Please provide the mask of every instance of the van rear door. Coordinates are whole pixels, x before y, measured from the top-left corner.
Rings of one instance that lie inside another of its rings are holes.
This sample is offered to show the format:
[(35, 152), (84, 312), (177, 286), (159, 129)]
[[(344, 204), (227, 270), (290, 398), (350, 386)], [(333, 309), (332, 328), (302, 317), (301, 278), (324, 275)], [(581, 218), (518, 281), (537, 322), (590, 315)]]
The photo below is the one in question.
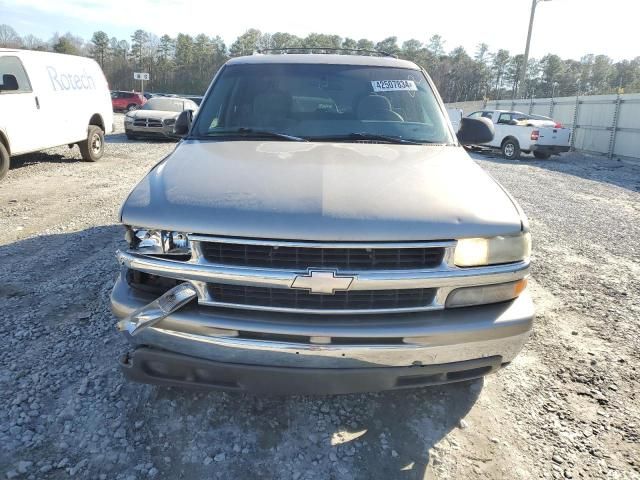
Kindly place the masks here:
[(11, 154), (25, 153), (48, 147), (46, 136), (38, 133), (41, 128), (47, 129), (46, 122), (42, 122), (39, 100), (34, 92), (28, 75), (21, 60), (18, 56), (9, 54), (0, 56), (0, 83), (4, 74), (8, 74), (16, 77), (18, 85), (18, 90), (12, 91), (0, 91), (0, 125), (4, 130), (8, 138)]

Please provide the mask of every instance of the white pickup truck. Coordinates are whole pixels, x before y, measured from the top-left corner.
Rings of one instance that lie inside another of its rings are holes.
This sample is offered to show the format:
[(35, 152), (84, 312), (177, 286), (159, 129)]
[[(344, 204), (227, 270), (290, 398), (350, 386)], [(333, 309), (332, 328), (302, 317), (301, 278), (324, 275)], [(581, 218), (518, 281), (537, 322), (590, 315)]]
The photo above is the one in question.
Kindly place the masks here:
[(569, 151), (570, 147), (571, 129), (567, 128), (547, 117), (526, 114), (521, 112), (500, 110), (484, 110), (474, 112), (467, 116), (471, 118), (488, 118), (494, 124), (495, 134), (493, 141), (483, 145), (501, 150), (504, 157), (510, 160), (518, 159), (521, 153), (532, 153), (537, 159), (547, 159), (552, 155)]

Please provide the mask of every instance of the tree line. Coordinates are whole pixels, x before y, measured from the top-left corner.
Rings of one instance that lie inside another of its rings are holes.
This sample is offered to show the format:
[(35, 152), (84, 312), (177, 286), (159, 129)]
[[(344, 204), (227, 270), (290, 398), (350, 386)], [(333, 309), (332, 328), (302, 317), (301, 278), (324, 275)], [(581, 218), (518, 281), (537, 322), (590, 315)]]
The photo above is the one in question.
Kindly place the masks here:
[(459, 46), (447, 52), (445, 40), (439, 35), (433, 35), (425, 42), (412, 38), (399, 45), (397, 37), (389, 37), (379, 42), (315, 33), (300, 37), (284, 32), (266, 33), (253, 28), (242, 34), (228, 48), (220, 36), (180, 34), (174, 37), (136, 30), (129, 39), (119, 39), (101, 31), (95, 32), (89, 41), (69, 33), (63, 35), (55, 34), (47, 42), (31, 35), (21, 36), (10, 26), (2, 24), (0, 28), (0, 47), (8, 47), (50, 51), (92, 57), (100, 64), (112, 89), (131, 90), (140, 86), (133, 79), (133, 72), (149, 72), (151, 80), (146, 84), (145, 91), (184, 94), (203, 94), (216, 71), (231, 57), (251, 54), (260, 50), (286, 48), (311, 48), (316, 53), (330, 53), (331, 49), (356, 49), (386, 52), (414, 62), (424, 67), (432, 77), (445, 102), (480, 100), (511, 99), (516, 88), (521, 96), (538, 98), (545, 97), (640, 92), (640, 57), (616, 62), (606, 55), (585, 54), (580, 60), (562, 58), (552, 53), (529, 61), (526, 84), (522, 88), (518, 84), (523, 58), (521, 53), (513, 55), (506, 49), (491, 51), (487, 44), (480, 43), (472, 54)]

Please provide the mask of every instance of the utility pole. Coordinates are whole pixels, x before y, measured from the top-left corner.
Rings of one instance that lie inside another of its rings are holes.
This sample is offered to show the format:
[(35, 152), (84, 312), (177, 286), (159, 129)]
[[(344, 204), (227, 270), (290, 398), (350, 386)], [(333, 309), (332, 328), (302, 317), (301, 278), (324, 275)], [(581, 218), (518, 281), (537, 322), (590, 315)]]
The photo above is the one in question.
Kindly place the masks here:
[[(541, 1), (551, 1), (549, 0), (532, 0), (532, 4), (527, 38), (521, 73), (519, 82), (516, 89), (522, 91), (525, 87), (526, 78), (528, 62), (532, 32), (537, 4)], [(518, 95), (516, 90), (516, 95), (514, 95), (514, 99)]]

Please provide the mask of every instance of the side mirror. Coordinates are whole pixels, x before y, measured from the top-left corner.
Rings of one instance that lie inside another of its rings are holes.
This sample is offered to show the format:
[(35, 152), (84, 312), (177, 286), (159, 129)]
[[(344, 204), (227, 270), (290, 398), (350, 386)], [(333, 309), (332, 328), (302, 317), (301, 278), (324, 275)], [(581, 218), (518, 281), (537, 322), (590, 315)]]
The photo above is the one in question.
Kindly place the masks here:
[(2, 77), (2, 84), (0, 84), (0, 91), (15, 91), (19, 89), (17, 80), (15, 76), (11, 74), (4, 74)]
[(492, 142), (495, 134), (495, 130), (492, 122), (486, 118), (470, 118), (466, 117), (461, 119), (459, 131), (457, 133), (457, 138), (462, 145), (474, 145)]
[(192, 122), (193, 118), (193, 110), (183, 110), (177, 118), (173, 130), (175, 135), (183, 136), (187, 135), (191, 127)]

